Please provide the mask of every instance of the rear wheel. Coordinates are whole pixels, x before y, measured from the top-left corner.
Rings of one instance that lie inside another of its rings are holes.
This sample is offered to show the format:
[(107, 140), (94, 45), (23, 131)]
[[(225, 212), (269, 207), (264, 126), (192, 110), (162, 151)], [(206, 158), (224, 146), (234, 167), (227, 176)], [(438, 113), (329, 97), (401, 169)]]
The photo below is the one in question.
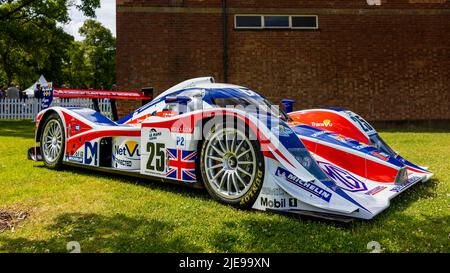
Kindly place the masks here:
[(65, 147), (65, 138), (64, 127), (60, 118), (58, 114), (52, 113), (45, 122), (41, 136), (40, 144), (42, 156), (45, 165), (49, 168), (53, 169), (57, 169), (61, 168), (62, 164)]
[(259, 143), (254, 140), (250, 140), (243, 130), (232, 128), (220, 128), (213, 130), (205, 139), (201, 152), (200, 169), (205, 186), (211, 196), (220, 202), (242, 208), (250, 207), (255, 201), (262, 187), (264, 172), (264, 163)]

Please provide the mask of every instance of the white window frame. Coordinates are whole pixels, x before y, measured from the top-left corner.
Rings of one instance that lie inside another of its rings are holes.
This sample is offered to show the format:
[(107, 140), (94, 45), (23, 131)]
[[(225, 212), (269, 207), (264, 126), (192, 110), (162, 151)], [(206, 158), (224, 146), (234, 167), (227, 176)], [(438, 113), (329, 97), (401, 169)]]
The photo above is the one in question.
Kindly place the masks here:
[[(290, 29), (299, 30), (303, 29), (308, 30), (315, 30), (319, 29), (318, 15), (296, 15), (274, 14), (235, 14), (234, 17), (234, 28), (237, 29), (276, 29), (285, 30)], [(265, 26), (265, 22), (264, 17), (267, 16), (287, 16), (289, 19), (289, 26), (285, 27), (283, 27)], [(237, 17), (239, 16), (260, 17), (261, 21), (261, 26), (257, 27), (247, 27), (237, 26)], [(292, 17), (315, 17), (316, 19), (316, 27), (293, 27), (292, 24)]]

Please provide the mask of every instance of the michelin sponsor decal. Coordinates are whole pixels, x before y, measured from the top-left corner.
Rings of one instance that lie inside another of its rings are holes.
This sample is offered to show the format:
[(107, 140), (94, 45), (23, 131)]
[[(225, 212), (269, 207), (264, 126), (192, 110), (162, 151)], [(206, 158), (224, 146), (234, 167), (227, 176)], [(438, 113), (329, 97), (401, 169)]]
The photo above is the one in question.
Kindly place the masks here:
[(320, 187), (309, 181), (304, 181), (299, 178), (284, 168), (278, 167), (276, 171), (276, 176), (284, 178), (287, 181), (315, 195), (323, 200), (329, 203), (332, 195), (333, 194)]
[(84, 154), (82, 150), (80, 150), (71, 155), (66, 155), (66, 160), (68, 161), (82, 164), (83, 162)]

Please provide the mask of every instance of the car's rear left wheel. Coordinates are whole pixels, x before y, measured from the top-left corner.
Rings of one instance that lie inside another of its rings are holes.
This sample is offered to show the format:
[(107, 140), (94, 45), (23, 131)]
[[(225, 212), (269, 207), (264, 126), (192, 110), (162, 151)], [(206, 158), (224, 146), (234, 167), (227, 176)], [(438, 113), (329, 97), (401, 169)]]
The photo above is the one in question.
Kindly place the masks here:
[(40, 143), (42, 156), (44, 163), (47, 167), (53, 169), (57, 169), (61, 167), (63, 159), (65, 147), (65, 136), (64, 127), (60, 118), (58, 114), (52, 113), (46, 120), (42, 131)]

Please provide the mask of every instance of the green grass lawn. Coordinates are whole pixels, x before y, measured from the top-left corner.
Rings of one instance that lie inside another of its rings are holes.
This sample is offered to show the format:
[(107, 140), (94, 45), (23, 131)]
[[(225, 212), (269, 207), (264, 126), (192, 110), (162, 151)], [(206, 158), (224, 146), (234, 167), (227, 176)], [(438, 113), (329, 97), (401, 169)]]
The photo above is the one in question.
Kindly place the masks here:
[(254, 211), (243, 211), (219, 204), (212, 200), (205, 191), (178, 186), (70, 168), (63, 171), (55, 171), (44, 168), (42, 162), (33, 162), (26, 159), (27, 148), (33, 145), (33, 124), (29, 121), (0, 121), (0, 208), (17, 208), (29, 210), (30, 215), (14, 232), (6, 231), (0, 234), (0, 252), (67, 252), (66, 245), (69, 241), (79, 241), (82, 252), (368, 252), (367, 245), (370, 241), (380, 242), (383, 252), (450, 252), (450, 132), (393, 130), (381, 132), (382, 137), (393, 147), (408, 159), (420, 165), (427, 165), (435, 174), (434, 178), (426, 184), (416, 185), (392, 201), (391, 207), (371, 221), (356, 221), (347, 225), (321, 221), (310, 218), (301, 218)]

